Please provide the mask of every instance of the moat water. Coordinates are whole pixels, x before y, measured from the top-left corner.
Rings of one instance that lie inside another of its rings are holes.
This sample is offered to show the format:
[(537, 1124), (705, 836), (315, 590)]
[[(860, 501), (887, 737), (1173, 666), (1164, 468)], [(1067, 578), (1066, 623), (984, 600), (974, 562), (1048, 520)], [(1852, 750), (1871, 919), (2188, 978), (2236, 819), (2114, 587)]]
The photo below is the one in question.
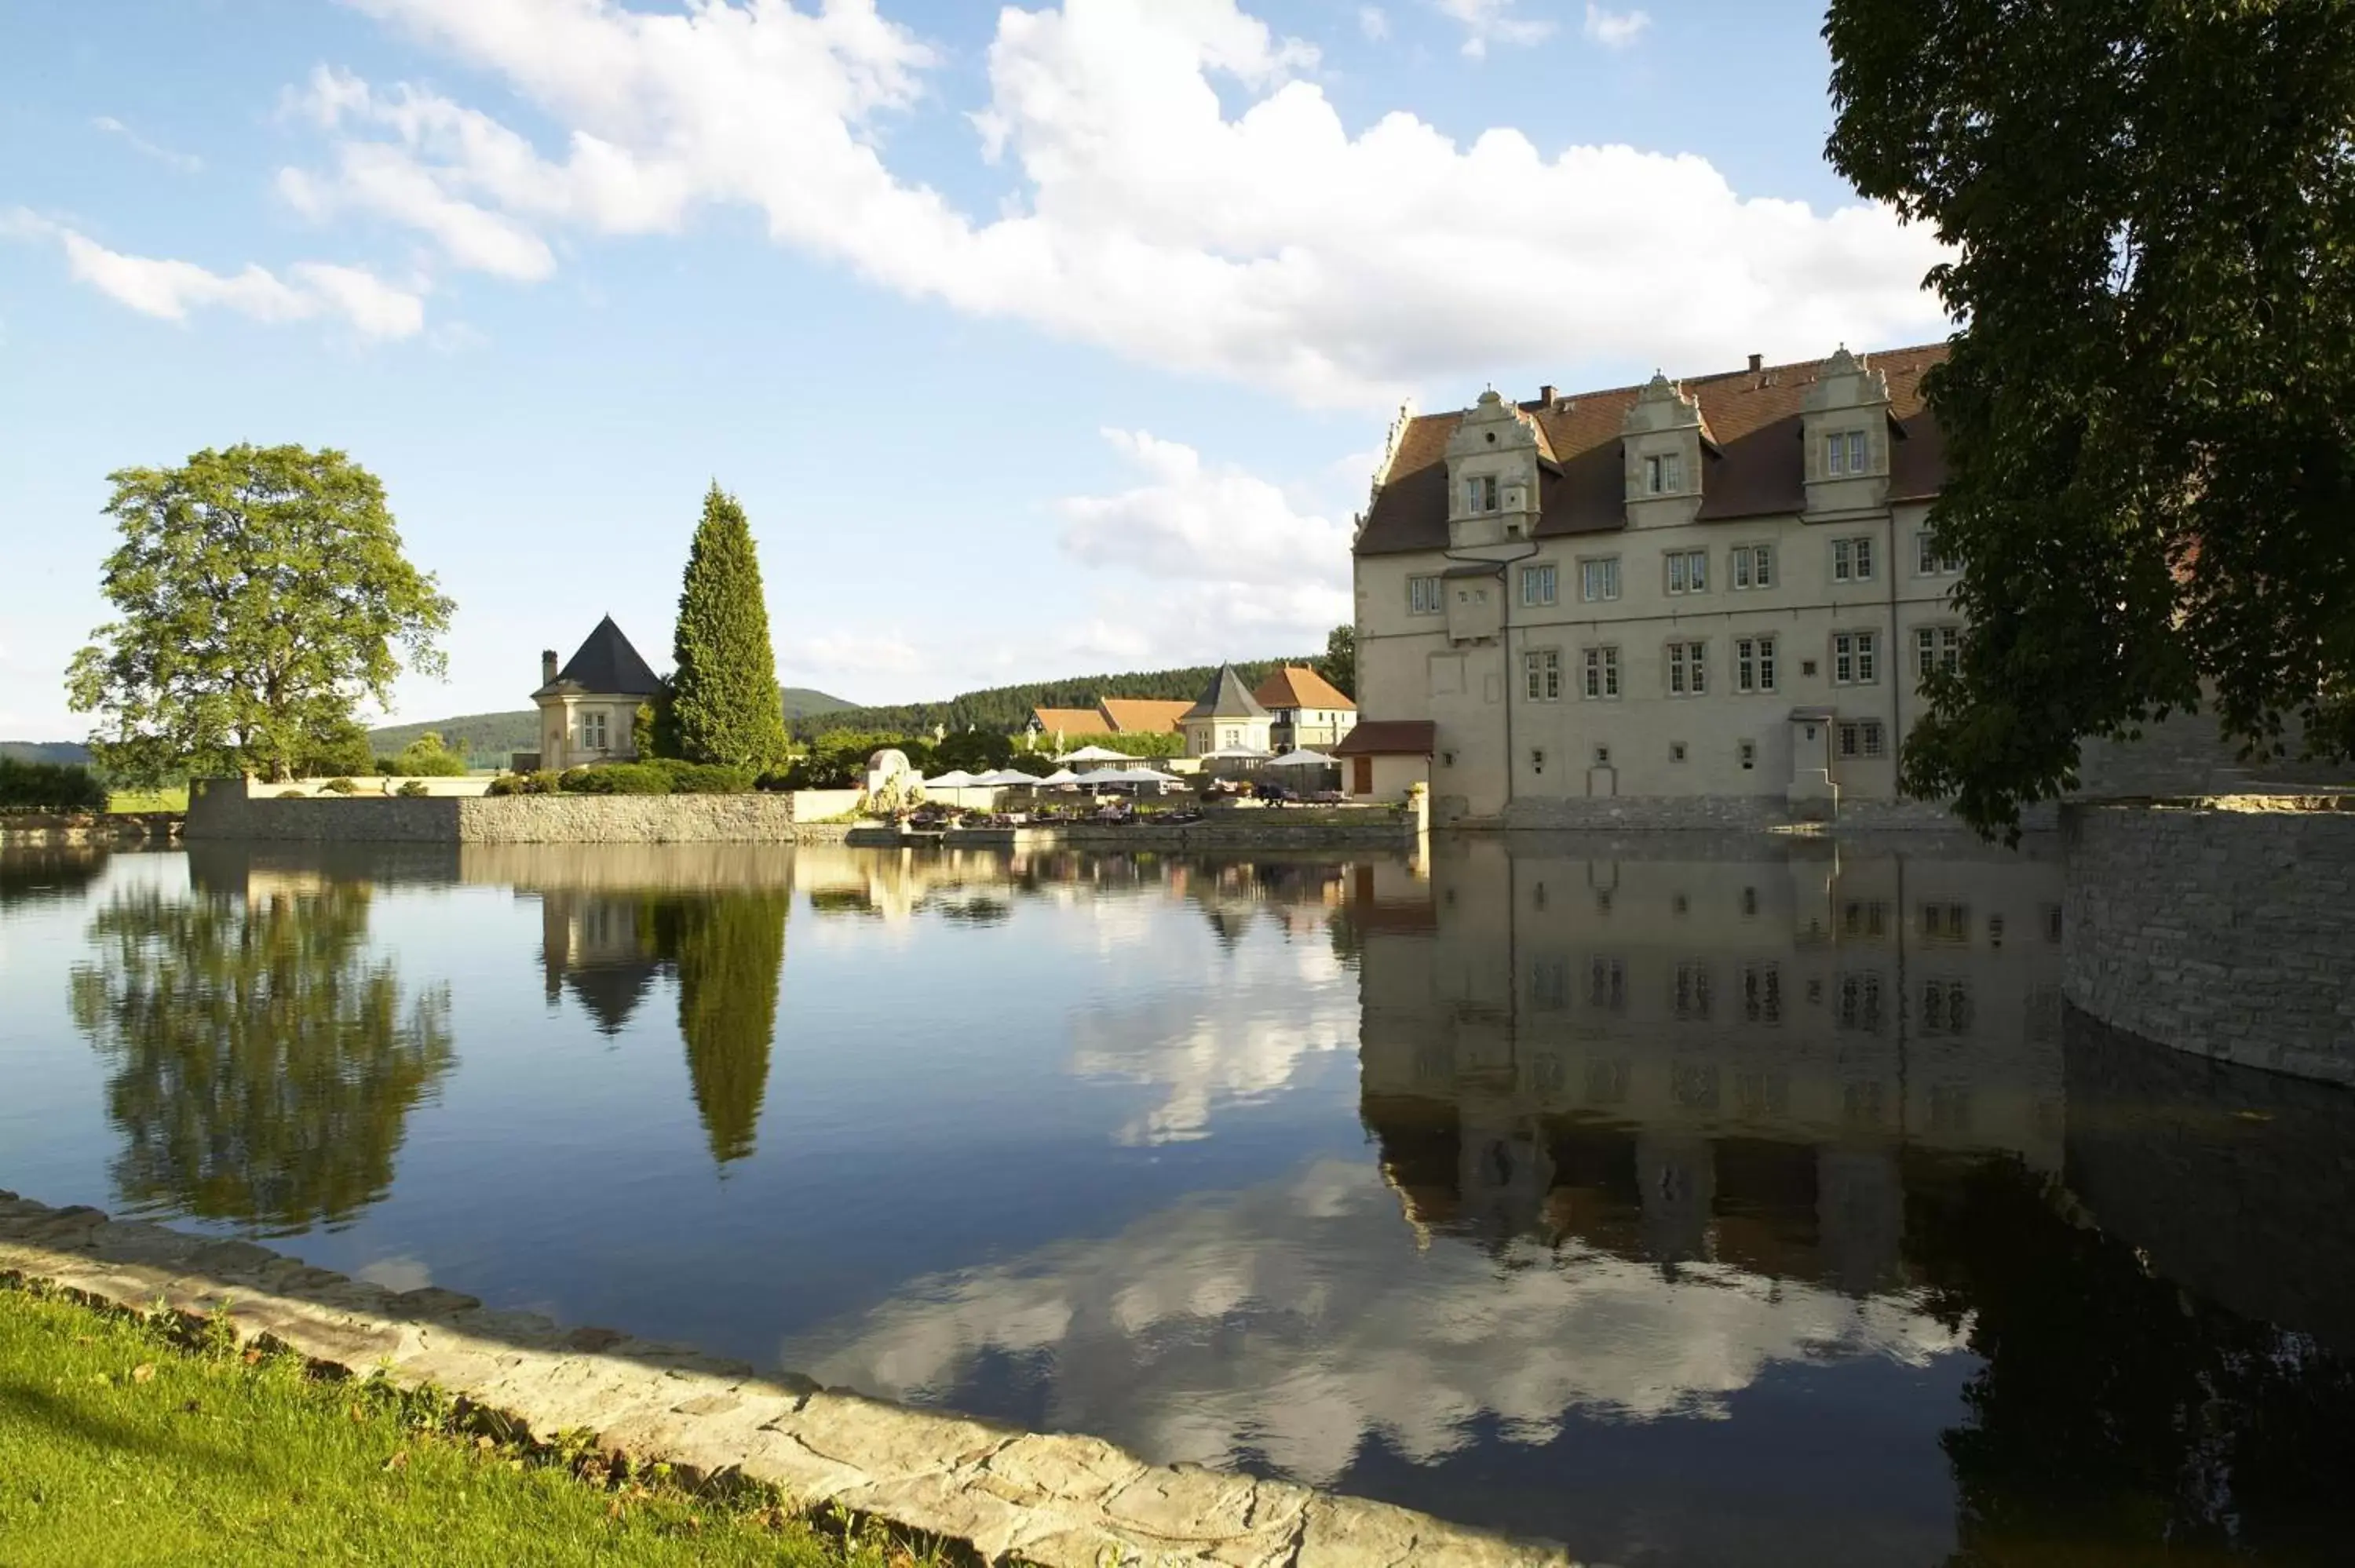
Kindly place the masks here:
[(27, 853), (0, 858), (0, 1187), (274, 1243), (325, 1267), (699, 1345), (887, 1396), (1115, 1440), (1144, 1456), (1279, 1473), (1636, 1564), (2345, 1562), (2355, 1510), (2355, 1096), (2192, 1060), (2108, 1033), (2062, 1004), (2058, 857), (1919, 838), (1862, 844), (1664, 835), (1440, 842), (1429, 859), (978, 856), (701, 845), (325, 853), (200, 845), (185, 853)]

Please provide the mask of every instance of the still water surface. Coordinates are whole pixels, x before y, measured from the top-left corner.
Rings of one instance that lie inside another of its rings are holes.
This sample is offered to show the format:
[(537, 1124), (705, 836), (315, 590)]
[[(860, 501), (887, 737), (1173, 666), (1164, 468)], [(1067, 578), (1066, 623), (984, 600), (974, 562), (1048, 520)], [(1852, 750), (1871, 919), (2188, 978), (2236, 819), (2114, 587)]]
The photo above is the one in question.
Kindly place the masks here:
[(2355, 1195), (2346, 1095), (2200, 1064), (2105, 1033), (2061, 1005), (2057, 860), (1937, 842), (1874, 848), (1663, 836), (1443, 843), (1432, 860), (932, 855), (709, 846), (19, 855), (0, 862), (0, 1186), (280, 1243), (318, 1265), (799, 1368), (875, 1393), (1114, 1439), (1151, 1457), (1244, 1467), (1377, 1496), (1629, 1564), (2344, 1561), (2355, 1401)]

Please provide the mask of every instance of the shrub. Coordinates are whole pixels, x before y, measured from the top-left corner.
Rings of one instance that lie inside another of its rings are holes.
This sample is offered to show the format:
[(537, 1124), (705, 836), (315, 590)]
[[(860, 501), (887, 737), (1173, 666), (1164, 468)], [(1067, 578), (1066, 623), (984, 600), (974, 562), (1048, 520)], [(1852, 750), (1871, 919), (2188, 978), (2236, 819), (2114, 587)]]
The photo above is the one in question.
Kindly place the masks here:
[(328, 780), (321, 786), (321, 790), (325, 793), (347, 796), (356, 792), (357, 786), (352, 779), (346, 777), (338, 777)]
[(764, 792), (788, 792), (796, 789), (790, 768), (770, 768), (760, 773), (753, 782), (753, 789)]
[(291, 788), (280, 791), (276, 798), (282, 800), (304, 800), (311, 798), (307, 791), (300, 788)]
[(659, 764), (639, 763), (618, 763), (572, 768), (560, 775), (559, 787), (566, 793), (587, 795), (661, 795), (672, 792), (670, 774)]
[(103, 812), (108, 807), (108, 792), (87, 768), (76, 765), (22, 762), (0, 758), (0, 811)]
[(426, 731), (391, 758), (378, 759), (378, 766), (384, 776), (411, 778), (462, 776), (469, 771), (468, 755), (464, 741), (453, 747), (446, 746), (438, 732)]
[(671, 792), (684, 794), (733, 794), (745, 792), (752, 787), (752, 771), (718, 765), (692, 763), (675, 759), (665, 759), (649, 765), (663, 771), (669, 779)]
[(429, 787), (420, 779), (412, 778), (402, 783), (397, 791), (398, 796), (409, 798), (426, 797), (430, 792)]

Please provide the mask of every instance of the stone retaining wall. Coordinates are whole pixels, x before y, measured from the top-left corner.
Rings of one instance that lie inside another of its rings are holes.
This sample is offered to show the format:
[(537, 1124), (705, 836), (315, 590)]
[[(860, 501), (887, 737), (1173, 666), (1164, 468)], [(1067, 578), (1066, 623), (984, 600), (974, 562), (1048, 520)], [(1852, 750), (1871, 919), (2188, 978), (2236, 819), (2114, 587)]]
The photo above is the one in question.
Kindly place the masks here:
[(839, 832), (800, 821), (794, 795), (761, 792), (732, 795), (607, 796), (546, 795), (486, 798), (360, 798), (330, 796), (299, 799), (249, 797), (238, 780), (203, 780), (193, 791), (186, 836), (192, 841), (336, 843), (600, 843), (838, 842)]
[(2229, 798), (2180, 803), (2073, 805), (2064, 809), (2064, 993), (2069, 1001), (2103, 1022), (2177, 1050), (2335, 1083), (2355, 1085), (2355, 810), (2306, 810), (2295, 799)]
[(796, 1374), (756, 1375), (751, 1366), (598, 1329), (566, 1330), (533, 1313), (496, 1310), (441, 1287), (399, 1293), (314, 1267), (251, 1243), (192, 1237), (147, 1222), (113, 1223), (94, 1208), (52, 1209), (0, 1191), (0, 1277), (38, 1280), (112, 1307), (208, 1315), (222, 1308), (243, 1340), (267, 1340), (359, 1377), (381, 1368), (405, 1386), (431, 1383), (502, 1413), (538, 1437), (587, 1428), (603, 1447), (670, 1462), (690, 1481), (730, 1471), (785, 1489), (806, 1507), (826, 1503), (969, 1544), (982, 1562), (1059, 1568), (1220, 1563), (1244, 1568), (1572, 1567), (1559, 1549), (1516, 1543), (1384, 1504), (1324, 1494), (1295, 1484), (1190, 1467), (1149, 1467), (1101, 1439), (1031, 1434), (824, 1389)]

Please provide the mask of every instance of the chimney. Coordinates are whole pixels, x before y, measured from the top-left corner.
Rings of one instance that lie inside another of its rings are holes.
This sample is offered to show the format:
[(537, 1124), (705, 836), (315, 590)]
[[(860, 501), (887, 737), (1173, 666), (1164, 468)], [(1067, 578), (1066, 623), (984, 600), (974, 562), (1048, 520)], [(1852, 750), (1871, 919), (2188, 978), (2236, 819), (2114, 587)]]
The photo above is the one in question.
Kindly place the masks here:
[(1748, 357), (1748, 368), (1751, 373), (1757, 373), (1763, 370), (1763, 355), (1758, 353), (1751, 353)]
[(541, 656), (542, 686), (553, 684), (557, 680), (559, 670), (558, 654), (555, 650), (544, 650)]
[(1552, 384), (1542, 384), (1540, 389), (1540, 401), (1550, 408), (1557, 401), (1557, 387)]

